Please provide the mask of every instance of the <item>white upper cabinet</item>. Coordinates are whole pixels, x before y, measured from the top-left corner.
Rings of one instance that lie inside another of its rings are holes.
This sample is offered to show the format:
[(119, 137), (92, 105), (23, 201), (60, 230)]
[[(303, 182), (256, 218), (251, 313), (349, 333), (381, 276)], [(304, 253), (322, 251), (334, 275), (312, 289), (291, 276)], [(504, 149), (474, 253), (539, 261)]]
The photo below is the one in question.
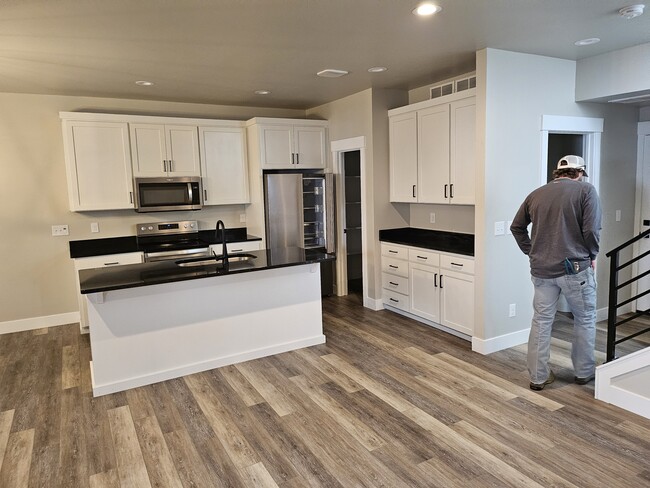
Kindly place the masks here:
[(133, 197), (133, 187), (128, 127), (127, 123), (80, 120), (68, 117), (75, 117), (75, 113), (61, 113), (70, 211), (86, 211), (134, 208)]
[(320, 121), (285, 119), (258, 119), (251, 120), (253, 131), (259, 139), (257, 143), (261, 168), (266, 169), (323, 169), (327, 167), (327, 121)]
[(475, 104), (474, 89), (469, 91), (440, 98), (389, 111), (390, 177), (390, 198), (391, 202), (429, 203), (474, 204), (475, 200)]
[(131, 147), (134, 177), (179, 176), (201, 176), (197, 125), (170, 125), (139, 123), (129, 124), (131, 139)]
[(199, 136), (203, 187), (204, 193), (204, 206), (226, 204), (244, 204), (250, 202), (246, 148), (246, 134), (243, 125), (232, 127), (199, 127)]

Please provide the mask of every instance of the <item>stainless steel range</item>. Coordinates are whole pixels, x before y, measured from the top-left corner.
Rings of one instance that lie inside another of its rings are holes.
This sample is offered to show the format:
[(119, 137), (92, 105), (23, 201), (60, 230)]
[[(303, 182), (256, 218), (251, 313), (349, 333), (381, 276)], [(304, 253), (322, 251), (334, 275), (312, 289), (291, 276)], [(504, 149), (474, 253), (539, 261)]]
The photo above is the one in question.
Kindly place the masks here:
[(138, 246), (144, 253), (144, 261), (149, 262), (191, 257), (204, 257), (211, 256), (209, 244), (200, 240), (197, 221), (180, 221), (176, 222), (165, 222), (143, 223), (136, 225)]

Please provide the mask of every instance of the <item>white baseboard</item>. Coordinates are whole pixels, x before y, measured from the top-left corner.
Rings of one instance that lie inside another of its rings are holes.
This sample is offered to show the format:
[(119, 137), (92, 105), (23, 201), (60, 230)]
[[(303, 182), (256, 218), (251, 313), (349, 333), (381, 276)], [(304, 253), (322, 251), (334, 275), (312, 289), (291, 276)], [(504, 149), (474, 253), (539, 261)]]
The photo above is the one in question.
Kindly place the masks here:
[(72, 312), (54, 315), (37, 317), (10, 321), (0, 322), (0, 335), (10, 333), (25, 331), (74, 323), (78, 323), (80, 320), (80, 315), (78, 311), (76, 312)]
[(472, 350), (481, 354), (486, 355), (505, 349), (526, 343), (527, 343), (530, 331), (530, 328), (521, 330), (488, 339), (481, 339), (477, 337), (472, 337)]
[(364, 297), (363, 302), (364, 307), (368, 308), (372, 310), (377, 311), (384, 309), (383, 302), (382, 298), (378, 299), (372, 299), (368, 297)]

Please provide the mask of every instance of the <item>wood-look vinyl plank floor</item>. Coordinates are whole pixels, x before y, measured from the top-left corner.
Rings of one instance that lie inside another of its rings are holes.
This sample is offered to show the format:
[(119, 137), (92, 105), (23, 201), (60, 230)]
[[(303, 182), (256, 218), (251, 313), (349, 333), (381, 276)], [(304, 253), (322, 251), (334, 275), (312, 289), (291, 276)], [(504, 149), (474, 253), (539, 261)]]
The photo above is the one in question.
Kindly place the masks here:
[[(566, 314), (559, 314), (554, 327), (551, 362), (558, 380), (539, 393), (528, 389), (525, 345), (485, 356), (472, 352), (468, 342), (388, 311), (373, 311), (363, 308), (357, 295), (323, 300), (325, 344), (242, 363), (93, 399), (89, 366), (91, 354), (88, 336), (79, 335), (77, 323), (0, 336), (0, 487), (96, 488), (141, 487), (436, 487), (447, 488), (528, 487), (605, 488), (650, 487), (650, 420), (593, 399), (593, 384), (574, 385), (570, 357), (572, 322)], [(649, 346), (650, 337), (640, 336), (616, 348), (619, 356)], [(605, 323), (597, 324), (597, 361), (604, 361)], [(650, 319), (645, 317), (624, 326), (628, 333), (648, 326)]]

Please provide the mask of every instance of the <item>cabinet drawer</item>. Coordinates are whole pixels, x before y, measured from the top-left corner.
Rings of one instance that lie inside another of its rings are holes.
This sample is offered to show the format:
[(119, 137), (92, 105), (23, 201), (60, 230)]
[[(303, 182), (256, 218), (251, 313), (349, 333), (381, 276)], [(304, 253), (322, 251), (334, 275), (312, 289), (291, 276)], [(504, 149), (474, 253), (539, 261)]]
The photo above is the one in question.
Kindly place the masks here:
[(408, 261), (407, 261), (385, 257), (382, 257), (382, 271), (387, 273), (405, 277), (408, 277)]
[[(227, 249), (229, 254), (251, 251), (255, 251), (259, 250), (259, 243), (262, 241), (244, 241), (240, 242), (231, 242), (227, 243)], [(211, 244), (210, 247), (211, 250), (218, 255), (222, 254), (222, 244)]]
[(464, 273), (470, 274), (474, 275), (474, 260), (468, 258), (450, 255), (440, 255), (440, 269), (447, 269)]
[(143, 253), (123, 253), (119, 254), (105, 255), (81, 258), (74, 259), (76, 269), (78, 270), (104, 267), (130, 264), (143, 263)]
[(409, 295), (409, 281), (407, 277), (393, 275), (386, 273), (382, 273), (382, 287), (387, 290), (400, 293), (405, 295)]
[(407, 260), (408, 258), (409, 249), (406, 247), (394, 244), (386, 243), (381, 243), (381, 252), (382, 256), (394, 258)]
[(420, 248), (409, 248), (409, 262), (423, 264), (434, 266), (439, 266), (440, 262), (440, 254), (427, 250)]
[(409, 297), (389, 290), (384, 289), (382, 293), (382, 297), (384, 304), (389, 305), (393, 307), (407, 312), (410, 310), (409, 301)]

